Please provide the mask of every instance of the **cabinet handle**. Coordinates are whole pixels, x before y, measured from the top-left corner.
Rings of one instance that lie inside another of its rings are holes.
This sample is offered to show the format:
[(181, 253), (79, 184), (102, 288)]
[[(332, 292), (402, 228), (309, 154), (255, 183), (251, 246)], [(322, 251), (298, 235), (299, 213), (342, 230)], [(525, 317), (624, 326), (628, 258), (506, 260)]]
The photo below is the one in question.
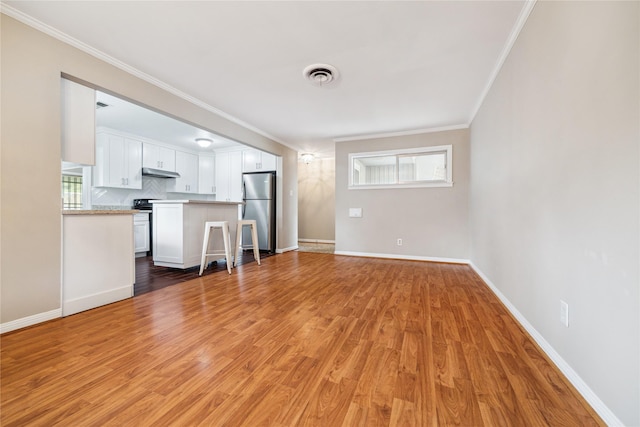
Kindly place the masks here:
[(162, 161), (161, 160), (160, 164), (163, 169), (164, 167), (164, 162)]

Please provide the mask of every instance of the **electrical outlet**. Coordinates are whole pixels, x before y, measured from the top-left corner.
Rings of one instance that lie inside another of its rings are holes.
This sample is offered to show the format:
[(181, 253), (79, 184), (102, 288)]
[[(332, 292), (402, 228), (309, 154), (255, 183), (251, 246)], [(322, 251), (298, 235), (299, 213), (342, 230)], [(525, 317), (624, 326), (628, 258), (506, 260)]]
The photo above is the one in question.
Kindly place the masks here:
[(561, 312), (560, 313), (560, 320), (565, 327), (569, 327), (569, 308), (567, 303), (561, 300), (560, 303)]
[(403, 243), (401, 238), (398, 238), (397, 241), (397, 246), (402, 246)]

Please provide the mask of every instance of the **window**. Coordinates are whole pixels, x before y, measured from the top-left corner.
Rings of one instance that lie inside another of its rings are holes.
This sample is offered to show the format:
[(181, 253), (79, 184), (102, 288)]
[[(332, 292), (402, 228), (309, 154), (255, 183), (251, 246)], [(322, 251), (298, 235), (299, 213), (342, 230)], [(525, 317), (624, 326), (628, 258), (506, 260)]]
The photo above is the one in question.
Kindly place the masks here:
[(63, 209), (83, 209), (82, 196), (83, 191), (82, 180), (82, 176), (68, 175), (62, 175), (62, 185), (63, 205)]
[(360, 153), (350, 153), (349, 158), (349, 189), (400, 188), (429, 187), (443, 187), (452, 186), (452, 145), (424, 147), (421, 148)]

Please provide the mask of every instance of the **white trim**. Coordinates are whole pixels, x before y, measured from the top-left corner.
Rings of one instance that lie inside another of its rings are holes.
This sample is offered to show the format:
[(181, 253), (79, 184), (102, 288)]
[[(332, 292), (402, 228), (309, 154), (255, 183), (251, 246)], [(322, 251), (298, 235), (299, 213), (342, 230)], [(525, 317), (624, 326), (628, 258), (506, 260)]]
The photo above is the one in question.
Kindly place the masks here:
[(66, 316), (74, 314), (104, 305), (133, 297), (133, 285), (130, 285), (114, 289), (89, 295), (63, 302), (62, 315)]
[(418, 134), (431, 133), (454, 130), (467, 129), (469, 128), (469, 124), (459, 124), (455, 125), (445, 126), (440, 127), (420, 129), (404, 131), (382, 133), (358, 135), (354, 136), (340, 137), (332, 139), (335, 142), (345, 142), (361, 140), (384, 138), (392, 137), (416, 135)]
[(466, 259), (449, 258), (416, 256), (408, 255), (388, 254), (361, 252), (343, 251), (335, 251), (335, 255), (340, 255), (360, 257), (381, 258), (388, 259), (407, 260), (447, 263), (460, 264), (469, 264), (470, 261)]
[(415, 188), (428, 188), (449, 187), (453, 187), (454, 182), (446, 182), (439, 181), (435, 182), (427, 182), (420, 184), (396, 184), (362, 185), (354, 186), (352, 185), (348, 187), (348, 190), (356, 190), (379, 189), (392, 189)]
[(570, 366), (555, 350), (533, 326), (527, 320), (517, 309), (500, 291), (491, 281), (473, 262), (469, 262), (470, 267), (474, 270), (500, 300), (520, 324), (528, 333), (569, 381), (604, 421), (608, 426), (622, 426), (624, 425), (616, 416)]
[(331, 240), (313, 239), (306, 239), (300, 238), (299, 237), (298, 242), (308, 243), (312, 243), (331, 244), (335, 244), (335, 240)]
[(293, 251), (298, 249), (298, 245), (294, 245), (296, 246), (292, 246), (285, 248), (280, 249), (280, 248), (275, 251), (277, 254), (281, 254), (289, 251)]
[(47, 312), (40, 313), (0, 324), (0, 334), (1, 334), (30, 326), (58, 318), (62, 317), (62, 309), (58, 308)]
[(0, 12), (17, 20), (31, 27), (78, 49), (145, 81), (187, 101), (197, 106), (267, 138), (279, 143), (295, 151), (302, 151), (302, 149), (285, 142), (250, 124), (177, 89), (162, 81), (131, 66), (121, 61), (42, 22), (0, 1)]
[(524, 5), (499, 57), (487, 82), (473, 109), (468, 122), (471, 125), (496, 79), (502, 68), (509, 54), (537, 1), (538, 0), (527, 0)]
[[(407, 188), (438, 187), (453, 187), (453, 154), (452, 156), (453, 147), (450, 143), (449, 145), (429, 146), (401, 149), (396, 149), (380, 151), (348, 153), (348, 190), (361, 189)], [(353, 181), (354, 169), (359, 170), (358, 165), (355, 164), (355, 160), (364, 158), (387, 157), (395, 156), (396, 165), (398, 165), (399, 157), (409, 154), (423, 155), (436, 154), (445, 153), (446, 163), (446, 180), (414, 181), (400, 181), (399, 170), (395, 167), (395, 182), (386, 184), (372, 184), (354, 185)]]

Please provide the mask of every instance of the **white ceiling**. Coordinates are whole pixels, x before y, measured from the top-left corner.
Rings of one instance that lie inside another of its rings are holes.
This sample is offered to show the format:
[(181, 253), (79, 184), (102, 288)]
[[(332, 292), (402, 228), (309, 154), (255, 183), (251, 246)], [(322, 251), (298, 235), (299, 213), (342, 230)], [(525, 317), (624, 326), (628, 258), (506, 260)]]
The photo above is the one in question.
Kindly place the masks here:
[[(396, 133), (469, 124), (523, 21), (528, 4), (522, 0), (505, 1), (143, 1), (4, 1), (2, 11), (41, 28), (41, 23), (63, 33), (60, 37), (69, 41), (69, 37), (151, 77), (299, 151), (311, 151), (323, 156), (332, 156), (335, 140), (373, 134)], [(312, 63), (328, 63), (339, 69), (340, 79), (331, 87), (317, 87), (304, 80), (302, 70)]]
[[(219, 149), (224, 149), (241, 145), (233, 141), (156, 112), (103, 92), (96, 91), (96, 101), (109, 106), (96, 109), (96, 126), (119, 130), (134, 135), (141, 136), (177, 147), (184, 148), (191, 151), (208, 152), (213, 152)], [(204, 138), (213, 140), (211, 146), (203, 149), (196, 144), (196, 138)]]

